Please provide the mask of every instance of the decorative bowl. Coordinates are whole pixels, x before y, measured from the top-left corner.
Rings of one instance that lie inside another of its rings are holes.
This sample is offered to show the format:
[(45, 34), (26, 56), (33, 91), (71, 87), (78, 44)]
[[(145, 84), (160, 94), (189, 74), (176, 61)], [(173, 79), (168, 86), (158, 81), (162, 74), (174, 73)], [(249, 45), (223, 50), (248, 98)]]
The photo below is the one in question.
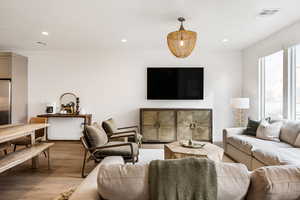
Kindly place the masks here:
[(180, 140), (180, 145), (187, 148), (192, 148), (199, 149), (204, 147), (205, 145), (205, 143), (202, 143), (191, 140), (182, 140), (181, 142)]

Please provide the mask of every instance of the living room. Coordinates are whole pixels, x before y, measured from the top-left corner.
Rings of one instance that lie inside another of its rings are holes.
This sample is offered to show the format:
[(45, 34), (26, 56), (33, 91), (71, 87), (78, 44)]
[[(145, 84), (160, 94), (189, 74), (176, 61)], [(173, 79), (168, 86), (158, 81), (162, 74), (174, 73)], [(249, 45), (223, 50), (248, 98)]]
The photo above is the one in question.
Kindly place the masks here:
[[(44, 200), (65, 199), (105, 199), (109, 200), (124, 199), (174, 199), (171, 195), (167, 197), (158, 196), (166, 189), (162, 181), (154, 190), (147, 183), (152, 164), (173, 160), (190, 164), (190, 171), (197, 166), (188, 162), (202, 162), (210, 164), (215, 175), (212, 181), (214, 185), (206, 189), (193, 190), (198, 184), (209, 186), (208, 182), (196, 182), (196, 178), (208, 176), (210, 172), (194, 174), (188, 173), (184, 177), (193, 176), (193, 181), (180, 183), (200, 199), (300, 199), (300, 153), (299, 93), (298, 68), (300, 61), (300, 25), (299, 2), (295, 0), (211, 1), (180, 0), (170, 1), (151, 1), (137, 0), (128, 2), (110, 1), (57, 0), (49, 1), (28, 0), (23, 2), (12, 0), (0, 3), (0, 76), (0, 112), (10, 110), (0, 117), (0, 199), (40, 199)], [(100, 148), (113, 144), (118, 150), (106, 151)], [(119, 183), (110, 176), (120, 173), (122, 177)], [(173, 183), (184, 178), (178, 175), (168, 181)], [(129, 176), (140, 177), (135, 183), (129, 180)], [(276, 177), (269, 183), (258, 185), (271, 177)], [(182, 189), (169, 187), (169, 193)], [(186, 195), (177, 199), (195, 199)], [(260, 151), (262, 146), (271, 147), (265, 151)], [(262, 177), (260, 173), (266, 174), (263, 180), (252, 177)], [(180, 74), (187, 81), (178, 81)], [(161, 176), (153, 176), (158, 183)], [(189, 159), (202, 157), (197, 161)], [(203, 198), (198, 197), (205, 194), (209, 196)], [(5, 92), (5, 84), (10, 91)], [(113, 185), (118, 191), (108, 185)]]

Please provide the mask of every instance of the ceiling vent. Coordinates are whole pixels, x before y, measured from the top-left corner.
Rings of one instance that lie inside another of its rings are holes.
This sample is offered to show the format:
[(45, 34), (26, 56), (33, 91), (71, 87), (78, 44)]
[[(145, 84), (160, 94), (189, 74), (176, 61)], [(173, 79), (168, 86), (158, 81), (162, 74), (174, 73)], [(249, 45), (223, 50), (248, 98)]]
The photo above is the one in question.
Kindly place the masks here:
[(44, 42), (39, 42), (41, 41), (37, 42), (37, 44), (45, 46), (48, 44)]
[(259, 14), (259, 16), (264, 17), (272, 16), (273, 15), (279, 12), (279, 9), (263, 9)]

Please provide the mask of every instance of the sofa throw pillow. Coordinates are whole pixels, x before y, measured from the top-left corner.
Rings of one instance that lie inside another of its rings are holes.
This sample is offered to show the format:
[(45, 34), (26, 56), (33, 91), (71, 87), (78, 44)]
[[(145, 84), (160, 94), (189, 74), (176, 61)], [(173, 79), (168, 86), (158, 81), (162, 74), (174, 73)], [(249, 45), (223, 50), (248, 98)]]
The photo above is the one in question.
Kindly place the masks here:
[(295, 120), (285, 120), (281, 129), (280, 140), (291, 145), (294, 145), (298, 135), (299, 135), (300, 129), (300, 122)]
[(282, 126), (282, 122), (280, 121), (279, 121), (272, 123), (267, 122), (269, 121), (263, 120), (262, 121), (257, 129), (256, 136), (258, 138), (266, 140), (279, 141), (280, 141), (279, 139), (280, 131)]
[[(246, 135), (255, 136), (256, 138), (256, 133), (257, 129), (259, 126), (261, 121), (259, 121), (251, 120), (249, 117), (248, 119), (248, 123), (246, 128), (244, 132), (242, 133)], [(266, 118), (265, 120), (270, 121), (270, 118)]]
[(299, 133), (294, 144), (294, 146), (300, 148), (300, 135)]

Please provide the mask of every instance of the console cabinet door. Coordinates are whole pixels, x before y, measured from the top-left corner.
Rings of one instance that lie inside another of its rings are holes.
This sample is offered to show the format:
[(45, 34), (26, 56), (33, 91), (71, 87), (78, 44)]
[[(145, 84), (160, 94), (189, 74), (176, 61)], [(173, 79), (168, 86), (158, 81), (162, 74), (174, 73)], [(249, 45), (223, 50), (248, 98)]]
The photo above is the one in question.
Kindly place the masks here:
[(211, 111), (207, 110), (179, 110), (177, 113), (177, 136), (178, 140), (186, 140), (190, 139), (202, 141), (212, 141), (211, 134), (212, 129), (211, 124)]
[(142, 123), (143, 137), (143, 141), (158, 141), (158, 131), (157, 127), (158, 115), (157, 111), (142, 111)]
[(203, 111), (193, 111), (193, 117), (195, 124), (196, 122), (198, 126), (206, 127), (210, 127), (211, 125), (211, 111), (207, 111), (205, 110)]
[(158, 111), (158, 126), (159, 124), (158, 136), (159, 140), (164, 142), (175, 141), (176, 139), (176, 124), (175, 117), (176, 115), (174, 110), (169, 111), (169, 110)]
[(177, 140), (187, 140), (192, 139), (193, 131), (190, 127), (193, 121), (193, 113), (190, 111), (177, 111)]
[(212, 140), (211, 135), (212, 130), (211, 123), (211, 112), (209, 111), (195, 111), (193, 117), (195, 125), (193, 131), (193, 139), (196, 140), (206, 141), (210, 141)]
[(170, 142), (178, 140), (186, 140), (191, 139), (201, 141), (207, 141), (212, 142), (212, 111), (204, 109), (202, 110), (192, 109), (188, 110), (180, 109), (141, 109), (141, 125), (143, 137), (143, 141), (148, 142)]
[(175, 141), (176, 139), (176, 121), (175, 119), (176, 115), (174, 110), (156, 110), (152, 111), (148, 110), (144, 110), (143, 112), (142, 110), (142, 117), (143, 141), (148, 142), (154, 141), (161, 142), (168, 142)]
[(211, 128), (209, 127), (205, 127), (199, 126), (198, 128), (197, 126), (193, 132), (193, 140), (204, 141), (211, 141)]

